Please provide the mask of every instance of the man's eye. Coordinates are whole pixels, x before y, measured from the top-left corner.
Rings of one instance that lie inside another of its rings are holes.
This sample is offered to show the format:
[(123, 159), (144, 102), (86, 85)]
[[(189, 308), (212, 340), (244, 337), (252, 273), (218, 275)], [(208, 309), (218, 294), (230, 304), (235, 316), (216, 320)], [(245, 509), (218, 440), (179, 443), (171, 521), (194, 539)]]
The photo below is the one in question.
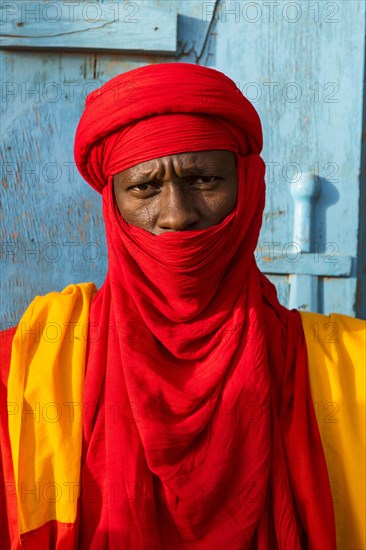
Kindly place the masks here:
[(140, 183), (142, 184), (137, 184), (133, 186), (131, 186), (131, 189), (137, 189), (141, 191), (145, 191), (151, 184), (145, 183)]
[(204, 183), (211, 183), (217, 179), (218, 179), (217, 177), (213, 176), (201, 176), (199, 177), (198, 177), (196, 181), (202, 180), (201, 181)]

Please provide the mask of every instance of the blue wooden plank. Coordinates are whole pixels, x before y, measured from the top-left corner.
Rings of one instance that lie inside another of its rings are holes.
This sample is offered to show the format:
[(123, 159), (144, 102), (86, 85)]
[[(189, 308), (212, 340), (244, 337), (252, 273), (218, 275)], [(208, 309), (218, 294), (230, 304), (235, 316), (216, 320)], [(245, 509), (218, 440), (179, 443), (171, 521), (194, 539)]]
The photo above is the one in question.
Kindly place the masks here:
[(177, 5), (167, 0), (162, 4), (140, 0), (128, 2), (85, 3), (81, 2), (33, 2), (29, 1), (15, 2), (5, 2), (0, 5), (0, 16), (1, 24), (0, 47), (10, 49), (33, 49), (93, 51), (122, 51), (137, 52), (144, 51), (154, 53), (175, 54), (177, 46)]
[(352, 257), (335, 255), (331, 256), (324, 254), (302, 252), (300, 249), (294, 253), (288, 252), (285, 246), (285, 251), (279, 255), (273, 255), (267, 256), (257, 253), (257, 264), (263, 273), (280, 274), (291, 274), (335, 277), (346, 277), (350, 276), (352, 269)]
[(318, 278), (313, 275), (296, 274), (289, 277), (290, 283), (290, 289), (288, 305), (288, 309), (297, 309), (305, 311), (318, 311), (319, 307), (318, 294)]

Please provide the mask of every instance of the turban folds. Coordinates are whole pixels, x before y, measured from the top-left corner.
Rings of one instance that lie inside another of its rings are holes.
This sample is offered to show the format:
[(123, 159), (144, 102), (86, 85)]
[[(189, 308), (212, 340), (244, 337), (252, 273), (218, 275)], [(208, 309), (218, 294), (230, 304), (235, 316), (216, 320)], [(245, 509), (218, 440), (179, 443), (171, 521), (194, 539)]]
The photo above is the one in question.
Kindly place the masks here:
[[(75, 138), (75, 160), (84, 178), (102, 194), (108, 249), (108, 273), (91, 306), (84, 400), (84, 447), (81, 490), (80, 548), (210, 550), (227, 547), (231, 550), (314, 549), (335, 548), (334, 518), (327, 471), (309, 389), (305, 341), (299, 313), (280, 306), (273, 286), (259, 271), (253, 258), (265, 204), (264, 164), (259, 155), (262, 145), (261, 125), (257, 112), (228, 77), (212, 69), (184, 63), (170, 63), (142, 67), (116, 77), (89, 96)], [(202, 230), (166, 232), (157, 236), (124, 221), (114, 201), (112, 175), (141, 162), (179, 152), (222, 149), (232, 151), (237, 161), (238, 197), (235, 209), (220, 223)]]
[[(207, 150), (207, 144), (213, 149), (233, 150), (230, 137), (224, 127), (229, 125), (237, 140), (242, 155), (247, 152), (259, 154), (262, 147), (262, 130), (257, 112), (232, 81), (222, 73), (199, 66), (183, 63), (171, 63), (139, 68), (114, 78), (87, 96), (86, 107), (79, 123), (75, 139), (75, 160), (80, 173), (96, 190), (101, 191), (109, 176), (144, 161), (179, 152)], [(113, 150), (114, 166), (108, 162)], [(182, 134), (182, 124), (185, 130)]]

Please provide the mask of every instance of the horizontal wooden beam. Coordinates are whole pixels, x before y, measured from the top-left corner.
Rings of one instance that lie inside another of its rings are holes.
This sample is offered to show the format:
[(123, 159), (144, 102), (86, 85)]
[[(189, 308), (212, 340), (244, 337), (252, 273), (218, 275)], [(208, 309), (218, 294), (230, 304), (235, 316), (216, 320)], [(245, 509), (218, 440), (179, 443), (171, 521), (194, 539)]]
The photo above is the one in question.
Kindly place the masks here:
[(177, 47), (177, 4), (171, 0), (160, 2), (153, 0), (146, 1), (138, 0), (131, 1), (98, 3), (94, 2), (62, 2), (53, 0), (49, 2), (24, 1), (20, 2), (3, 1), (0, 6), (0, 16), (1, 26), (0, 47), (4, 49), (28, 49), (67, 50), (109, 52), (145, 52), (159, 54), (175, 54)]
[(277, 255), (275, 254), (266, 256), (262, 255), (257, 251), (256, 256), (257, 264), (259, 268), (263, 273), (274, 274), (291, 274), (308, 275), (330, 277), (347, 277), (351, 276), (352, 260), (351, 256), (347, 256), (312, 253), (300, 252), (296, 254), (285, 254)]

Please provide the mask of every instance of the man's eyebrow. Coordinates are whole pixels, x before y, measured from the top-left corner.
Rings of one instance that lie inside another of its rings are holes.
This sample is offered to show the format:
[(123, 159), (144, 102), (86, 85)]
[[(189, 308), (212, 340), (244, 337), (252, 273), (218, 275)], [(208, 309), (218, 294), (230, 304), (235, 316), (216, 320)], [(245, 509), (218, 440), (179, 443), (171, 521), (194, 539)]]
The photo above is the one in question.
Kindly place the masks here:
[[(218, 165), (214, 166), (213, 163), (206, 162), (202, 164), (194, 164), (187, 166), (181, 167), (180, 172), (190, 175), (195, 175), (209, 171), (221, 169)], [(155, 176), (159, 171), (158, 169), (146, 170), (141, 169), (132, 172), (128, 175), (128, 179), (138, 179), (145, 178), (147, 179)]]

